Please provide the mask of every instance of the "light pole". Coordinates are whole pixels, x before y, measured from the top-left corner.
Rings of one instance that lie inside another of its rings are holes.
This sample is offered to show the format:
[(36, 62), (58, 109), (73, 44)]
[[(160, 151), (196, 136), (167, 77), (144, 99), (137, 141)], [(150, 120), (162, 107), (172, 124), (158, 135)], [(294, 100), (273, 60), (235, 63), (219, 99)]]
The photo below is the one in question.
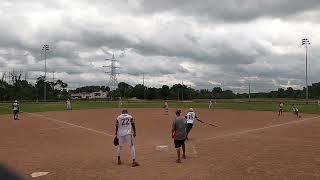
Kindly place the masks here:
[(44, 101), (46, 101), (46, 69), (47, 71), (46, 65), (47, 51), (49, 51), (49, 46), (50, 45), (46, 44), (44, 46), (43, 44), (42, 50), (44, 53), (45, 67), (44, 65), (45, 69), (44, 84)]
[(306, 75), (305, 73), (306, 87), (306, 100), (308, 104), (308, 73), (307, 69), (308, 65), (307, 61), (308, 57), (308, 45), (310, 45), (310, 41), (306, 38), (305, 38), (303, 39), (302, 40), (302, 45), (306, 46), (305, 47), (305, 62), (306, 60), (305, 66), (306, 72), (305, 70)]

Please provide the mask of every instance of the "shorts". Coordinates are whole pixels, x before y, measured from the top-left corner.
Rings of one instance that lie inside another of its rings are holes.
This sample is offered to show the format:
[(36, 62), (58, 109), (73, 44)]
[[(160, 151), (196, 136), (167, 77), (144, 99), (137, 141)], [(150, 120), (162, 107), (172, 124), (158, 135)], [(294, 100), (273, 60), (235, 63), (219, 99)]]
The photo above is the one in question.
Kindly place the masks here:
[(17, 110), (13, 110), (13, 114), (15, 115), (18, 114), (19, 111)]
[(126, 143), (131, 146), (133, 145), (133, 138), (131, 134), (123, 136), (118, 136), (119, 142), (119, 146), (122, 146)]
[(185, 142), (185, 140), (174, 140), (175, 149), (176, 148), (181, 148), (179, 147), (184, 146)]
[(187, 123), (187, 133), (188, 135), (191, 130), (193, 126), (193, 123)]

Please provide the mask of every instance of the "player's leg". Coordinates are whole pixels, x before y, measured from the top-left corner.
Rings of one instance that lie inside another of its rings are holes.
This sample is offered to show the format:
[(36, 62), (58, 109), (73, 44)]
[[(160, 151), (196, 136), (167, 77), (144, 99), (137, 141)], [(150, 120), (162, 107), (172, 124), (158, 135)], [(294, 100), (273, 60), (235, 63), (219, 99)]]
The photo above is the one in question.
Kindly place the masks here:
[(132, 167), (140, 166), (139, 165), (136, 161), (136, 155), (135, 148), (132, 135), (126, 135), (125, 138), (126, 136), (126, 141), (128, 142), (130, 150), (132, 161)]
[(193, 126), (193, 124), (191, 123), (187, 123), (187, 138), (188, 140), (188, 135), (191, 130)]
[(17, 114), (17, 110), (14, 110), (14, 120), (18, 120)]
[(185, 159), (186, 159), (185, 150), (185, 142), (183, 140), (182, 149), (183, 153), (182, 158)]
[(174, 140), (175, 147), (177, 152), (177, 158), (176, 162), (179, 163), (181, 163), (180, 154), (180, 150), (181, 144), (180, 140)]
[(117, 148), (117, 152), (118, 164), (119, 166), (122, 162), (121, 161), (121, 151), (123, 147), (124, 141), (125, 141), (124, 136), (119, 136), (118, 138), (119, 140), (119, 144)]

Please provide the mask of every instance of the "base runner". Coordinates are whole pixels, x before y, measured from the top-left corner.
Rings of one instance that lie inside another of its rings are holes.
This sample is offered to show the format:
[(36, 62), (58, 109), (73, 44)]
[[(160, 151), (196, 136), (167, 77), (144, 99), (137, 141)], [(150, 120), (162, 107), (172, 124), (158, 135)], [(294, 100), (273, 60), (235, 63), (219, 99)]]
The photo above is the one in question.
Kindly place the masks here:
[(117, 147), (118, 164), (119, 166), (122, 162), (120, 157), (122, 148), (125, 143), (129, 144), (132, 160), (132, 167), (140, 166), (139, 165), (135, 159), (136, 157), (134, 144), (133, 139), (133, 137), (136, 137), (136, 131), (135, 124), (131, 115), (129, 115), (127, 109), (123, 109), (122, 112), (122, 114), (117, 117), (116, 124), (116, 133), (115, 133), (118, 138), (119, 142), (118, 149)]
[(187, 120), (187, 138), (185, 139), (188, 139), (188, 135), (191, 130), (192, 129), (194, 124), (194, 120), (196, 120), (202, 123), (205, 123), (198, 118), (193, 110), (193, 108), (190, 108), (189, 111), (185, 117)]

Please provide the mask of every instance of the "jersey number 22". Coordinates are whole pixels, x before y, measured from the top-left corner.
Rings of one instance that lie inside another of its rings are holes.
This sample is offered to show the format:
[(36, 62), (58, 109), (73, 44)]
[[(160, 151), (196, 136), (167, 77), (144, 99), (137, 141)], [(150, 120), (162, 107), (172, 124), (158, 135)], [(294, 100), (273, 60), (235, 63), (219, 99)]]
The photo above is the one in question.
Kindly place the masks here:
[(123, 119), (121, 123), (122, 126), (126, 126), (130, 124), (129, 123), (130, 119), (126, 118), (127, 119)]

